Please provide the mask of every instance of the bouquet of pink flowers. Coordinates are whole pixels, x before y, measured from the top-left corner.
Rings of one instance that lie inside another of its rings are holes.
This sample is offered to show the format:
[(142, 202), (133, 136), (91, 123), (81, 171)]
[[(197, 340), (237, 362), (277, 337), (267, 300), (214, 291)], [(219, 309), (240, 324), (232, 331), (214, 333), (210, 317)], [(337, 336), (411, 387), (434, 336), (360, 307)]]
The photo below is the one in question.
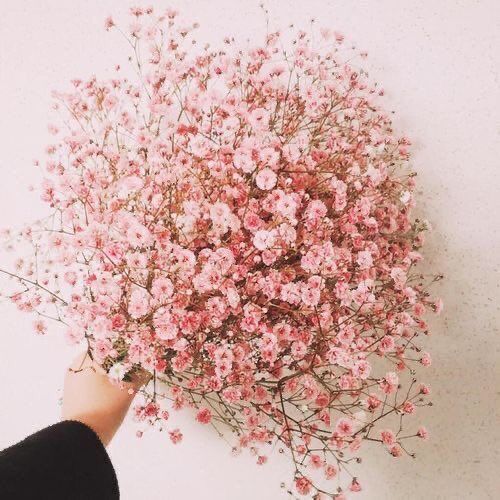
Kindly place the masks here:
[[(442, 304), (428, 294), (428, 285), (440, 277), (426, 278), (416, 269), (427, 223), (411, 218), (415, 175), (409, 168), (408, 138), (395, 136), (390, 119), (376, 104), (383, 91), (341, 58), (342, 35), (324, 29), (316, 46), (306, 32), (298, 31), (287, 45), (279, 32), (269, 33), (260, 45), (243, 49), (227, 38), (221, 49), (197, 48), (192, 33), (196, 25), (180, 25), (173, 10), (157, 16), (152, 9), (134, 8), (126, 37), (133, 50), (137, 82), (125, 78), (73, 80), (71, 92), (53, 92), (60, 122), (49, 127), (55, 138), (48, 150), (41, 198), (54, 209), (51, 217), (19, 233), (35, 250), (33, 258), (19, 259), (12, 274), (23, 287), (11, 296), (20, 310), (39, 313), (35, 329), (44, 334), (48, 316), (64, 323), (68, 341), (87, 344), (89, 352), (115, 380), (126, 380), (134, 370), (145, 369), (155, 376), (135, 410), (136, 419), (161, 426), (168, 418), (168, 409), (195, 408), (197, 421), (235, 432), (235, 449), (251, 448), (259, 464), (266, 462), (265, 449), (279, 441), (294, 462), (294, 490), (310, 498), (343, 498), (347, 490), (359, 491), (361, 485), (350, 469), (368, 442), (377, 442), (396, 458), (407, 452), (406, 439), (428, 435), (424, 427), (402, 433), (407, 417), (428, 403), (429, 388), (415, 379), (417, 367), (430, 365), (430, 356), (419, 344), (427, 332), (426, 311), (440, 312)], [(175, 428), (169, 432), (174, 443), (183, 438)], [(106, 19), (106, 29), (119, 29), (111, 18)]]

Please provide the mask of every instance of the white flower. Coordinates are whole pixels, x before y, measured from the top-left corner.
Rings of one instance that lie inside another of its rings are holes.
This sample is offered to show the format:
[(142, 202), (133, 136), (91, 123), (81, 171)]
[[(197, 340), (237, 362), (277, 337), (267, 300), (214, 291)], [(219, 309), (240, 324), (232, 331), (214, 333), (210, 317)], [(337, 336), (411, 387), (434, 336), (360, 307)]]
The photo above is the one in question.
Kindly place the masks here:
[(265, 250), (273, 246), (275, 239), (274, 233), (271, 231), (264, 230), (260, 230), (255, 233), (253, 240), (253, 245), (259, 250)]
[(191, 235), (195, 229), (196, 219), (193, 215), (180, 215), (176, 218), (175, 223), (176, 227), (182, 230), (185, 235)]
[(432, 231), (433, 228), (431, 223), (426, 219), (425, 218), (422, 222), (426, 230), (431, 231)]
[(230, 207), (226, 203), (220, 202), (215, 202), (210, 208), (210, 217), (212, 221), (214, 231), (220, 236), (226, 233), (229, 229), (234, 220), (234, 216), (231, 211)]
[(121, 363), (115, 363), (111, 368), (109, 372), (109, 376), (114, 379), (119, 380), (121, 381), (127, 372), (128, 371), (126, 367)]
[(381, 171), (377, 168), (370, 164), (367, 170), (366, 171), (366, 176), (368, 176), (371, 180), (374, 185), (377, 186), (382, 180), (383, 179)]
[(409, 191), (405, 190), (407, 191), (402, 192), (400, 196), (400, 201), (404, 204), (406, 205), (410, 200), (411, 199), (411, 195)]

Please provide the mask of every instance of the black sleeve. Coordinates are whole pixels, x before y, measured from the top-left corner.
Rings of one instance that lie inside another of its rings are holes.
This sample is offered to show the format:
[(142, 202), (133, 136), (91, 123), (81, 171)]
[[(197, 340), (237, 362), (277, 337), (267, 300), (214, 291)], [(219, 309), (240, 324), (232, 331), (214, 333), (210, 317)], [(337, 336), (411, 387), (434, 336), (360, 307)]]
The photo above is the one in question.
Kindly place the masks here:
[(0, 452), (0, 500), (119, 500), (119, 491), (117, 479), (112, 463), (105, 447), (96, 433), (89, 426), (77, 421), (70, 420), (59, 422), (30, 435), (18, 443)]

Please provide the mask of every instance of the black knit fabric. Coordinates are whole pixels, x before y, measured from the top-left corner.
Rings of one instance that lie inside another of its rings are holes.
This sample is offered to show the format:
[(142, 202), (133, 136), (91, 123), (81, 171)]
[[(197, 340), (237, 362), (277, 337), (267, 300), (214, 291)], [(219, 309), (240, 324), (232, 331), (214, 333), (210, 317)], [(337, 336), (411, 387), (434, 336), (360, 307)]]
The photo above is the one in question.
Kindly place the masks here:
[(89, 426), (77, 421), (69, 420), (56, 423), (30, 435), (23, 440), (0, 452), (0, 500), (119, 500), (119, 491), (117, 479), (113, 466), (105, 447), (96, 433)]

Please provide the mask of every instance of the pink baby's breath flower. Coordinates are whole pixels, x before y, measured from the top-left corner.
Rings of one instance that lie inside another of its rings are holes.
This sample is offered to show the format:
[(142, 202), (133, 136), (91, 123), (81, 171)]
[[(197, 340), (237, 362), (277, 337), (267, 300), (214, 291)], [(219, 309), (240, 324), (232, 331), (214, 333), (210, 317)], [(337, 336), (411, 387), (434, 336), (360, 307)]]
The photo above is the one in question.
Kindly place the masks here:
[(161, 299), (168, 299), (173, 295), (174, 289), (173, 285), (170, 279), (166, 278), (158, 278), (153, 282), (151, 291), (153, 295)]
[(326, 479), (332, 479), (337, 475), (338, 471), (336, 467), (330, 464), (327, 464), (324, 470)]
[(385, 335), (380, 341), (379, 346), (379, 350), (384, 353), (393, 351), (395, 346), (395, 342), (393, 337), (389, 335)]
[(260, 190), (271, 190), (275, 186), (277, 181), (277, 177), (275, 173), (270, 168), (265, 168), (258, 173), (256, 177), (256, 183)]
[(398, 289), (403, 289), (406, 283), (407, 277), (407, 276), (404, 270), (400, 268), (393, 268), (390, 274), (394, 281), (397, 288)]
[(372, 254), (368, 251), (362, 251), (358, 253), (357, 262), (360, 267), (360, 268), (365, 269), (371, 267), (373, 263)]
[(322, 458), (318, 455), (316, 454), (312, 454), (310, 460), (310, 464), (313, 468), (317, 469), (322, 468), (323, 464), (324, 463)]
[(113, 20), (111, 16), (108, 16), (105, 20), (105, 21), (104, 25), (106, 30), (108, 30), (114, 26), (115, 26), (114, 20)]
[(128, 311), (132, 317), (137, 318), (141, 317), (147, 313), (149, 309), (148, 302), (148, 297), (146, 291), (142, 289), (136, 289), (131, 295), (129, 304)]
[(129, 31), (132, 36), (139, 39), (143, 26), (141, 23), (137, 22), (132, 22), (134, 23), (130, 23), (129, 27)]
[(408, 401), (407, 401), (403, 404), (402, 408), (403, 412), (407, 414), (411, 414), (415, 412), (415, 406), (412, 402)]
[(40, 319), (41, 320), (38, 320), (34, 321), (33, 325), (36, 333), (44, 335), (47, 331), (47, 327), (44, 321)]
[(422, 365), (427, 367), (431, 365), (432, 361), (431, 359), (431, 355), (427, 352), (424, 352), (420, 360), (420, 361)]
[(395, 442), (395, 438), (394, 433), (390, 430), (385, 430), (381, 431), (381, 436), (382, 442), (388, 446), (392, 446)]
[(341, 437), (348, 436), (352, 435), (354, 432), (354, 425), (352, 419), (342, 418), (338, 420), (338, 421), (335, 428), (335, 432)]
[(255, 233), (253, 240), (254, 246), (259, 250), (264, 250), (272, 247), (275, 241), (275, 237), (272, 231), (265, 230), (260, 230)]
[(308, 495), (311, 490), (311, 481), (307, 478), (303, 476), (295, 480), (295, 486), (298, 493), (302, 495)]
[(394, 372), (388, 372), (385, 376), (380, 382), (379, 384), (382, 391), (386, 394), (390, 394), (394, 392), (396, 390), (399, 383), (399, 379), (396, 373)]
[(402, 456), (403, 452), (402, 448), (398, 445), (396, 444), (390, 448), (390, 454), (397, 458)]
[(177, 444), (181, 442), (183, 438), (183, 434), (181, 433), (179, 429), (175, 429), (171, 431), (169, 431), (169, 433), (170, 439), (173, 444)]
[(344, 40), (345, 36), (341, 33), (337, 31), (335, 31), (334, 34), (335, 38), (338, 43), (342, 43)]
[(430, 389), (427, 385), (423, 384), (421, 384), (420, 387), (420, 393), (426, 395), (430, 394)]
[(135, 16), (138, 17), (142, 16), (144, 13), (144, 12), (143, 8), (135, 6), (134, 6), (130, 8), (130, 13)]
[(320, 200), (314, 200), (308, 204), (307, 208), (305, 212), (305, 216), (311, 220), (317, 220), (325, 217), (327, 213), (327, 209), (324, 203)]
[(423, 439), (428, 439), (429, 434), (427, 430), (424, 426), (420, 426), (417, 432), (417, 436)]
[(151, 241), (151, 235), (149, 231), (146, 227), (139, 225), (130, 228), (127, 233), (127, 238), (131, 245), (131, 246), (135, 247), (139, 246), (146, 245)]
[(196, 420), (201, 423), (206, 424), (210, 423), (212, 416), (211, 412), (208, 408), (204, 408), (199, 410), (196, 416)]
[(358, 478), (353, 478), (351, 484), (349, 488), (351, 492), (358, 492), (362, 490), (361, 486), (357, 479)]
[[(121, 382), (134, 367), (154, 374), (133, 414), (137, 421), (164, 430), (170, 412), (194, 407), (197, 421), (239, 431), (235, 449), (248, 449), (259, 465), (268, 461), (263, 448), (279, 444), (295, 461), (294, 489), (302, 496), (343, 499), (346, 492), (361, 490), (358, 481), (328, 462), (342, 454), (342, 463), (356, 464), (366, 438), (381, 442), (395, 457), (410, 452), (405, 438), (424, 438), (426, 431), (394, 433), (386, 428), (396, 412), (406, 424), (431, 392), (417, 377), (432, 360), (425, 349), (429, 312), (442, 310), (442, 301), (430, 296), (421, 250), (429, 224), (414, 218), (416, 179), (408, 169), (410, 139), (399, 135), (376, 95), (384, 93), (361, 68), (353, 67), (338, 48), (345, 36), (327, 28), (320, 31), (326, 43), (317, 44), (310, 32), (293, 29), (291, 45), (278, 29), (255, 43), (239, 44), (235, 37), (222, 37), (224, 51), (212, 50), (195, 38), (196, 22), (179, 21), (177, 12), (167, 8), (156, 15), (152, 7), (132, 6), (123, 33), (138, 75), (122, 75), (115, 63), (111, 80), (98, 75), (72, 79), (70, 92), (52, 92), (57, 120), (47, 128), (54, 138), (45, 148), (47, 159), (36, 163), (43, 174), (39, 195), (53, 215), (18, 232), (2, 233), (11, 248), (35, 248), (34, 256), (20, 256), (13, 264), (15, 290), (9, 297), (18, 310), (38, 314), (35, 331), (45, 334), (49, 317), (65, 323), (67, 343), (87, 343), (95, 360), (106, 368), (111, 379)], [(336, 482), (327, 487), (315, 477), (320, 471)], [(167, 432), (174, 445), (183, 439), (178, 428)], [(113, 18), (106, 18), (106, 31), (115, 26)]]
[(364, 360), (360, 360), (360, 361), (356, 363), (352, 370), (354, 375), (359, 378), (363, 380), (367, 379), (368, 378), (370, 374), (372, 369), (371, 365), (368, 361)]
[(291, 351), (292, 355), (297, 359), (302, 359), (305, 355), (307, 352), (307, 347), (304, 343), (300, 341), (297, 341), (292, 344)]

